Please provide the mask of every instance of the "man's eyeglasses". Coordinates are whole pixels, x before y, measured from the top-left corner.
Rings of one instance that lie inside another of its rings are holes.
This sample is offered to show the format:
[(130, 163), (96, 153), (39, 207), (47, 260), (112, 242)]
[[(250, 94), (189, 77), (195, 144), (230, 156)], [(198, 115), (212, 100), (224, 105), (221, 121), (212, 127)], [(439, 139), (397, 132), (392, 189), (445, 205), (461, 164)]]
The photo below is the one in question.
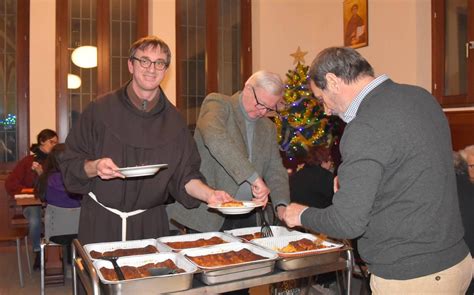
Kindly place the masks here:
[(274, 110), (274, 108), (270, 108), (260, 102), (259, 101), (257, 97), (256, 93), (253, 86), (251, 86), (254, 96), (256, 103), (255, 107), (260, 110), (266, 110), (268, 112), (278, 112), (278, 104)]
[(147, 69), (150, 68), (151, 65), (154, 64), (155, 69), (160, 70), (164, 70), (168, 65), (165, 61), (160, 59), (153, 62), (147, 59), (143, 59), (133, 56), (132, 59), (138, 61), (142, 67)]

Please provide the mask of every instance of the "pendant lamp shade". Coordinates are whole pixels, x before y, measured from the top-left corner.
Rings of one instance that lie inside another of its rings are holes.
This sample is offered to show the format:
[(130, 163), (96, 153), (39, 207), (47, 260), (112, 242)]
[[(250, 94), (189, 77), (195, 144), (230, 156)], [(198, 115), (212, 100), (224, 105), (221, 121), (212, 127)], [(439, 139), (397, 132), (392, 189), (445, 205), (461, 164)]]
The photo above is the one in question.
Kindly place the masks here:
[(97, 67), (97, 47), (93, 46), (80, 46), (75, 49), (72, 53), (71, 58), (73, 63), (79, 67), (84, 68), (90, 68)]
[(72, 74), (68, 74), (67, 79), (67, 88), (70, 89), (78, 89), (81, 85), (81, 79), (79, 76)]

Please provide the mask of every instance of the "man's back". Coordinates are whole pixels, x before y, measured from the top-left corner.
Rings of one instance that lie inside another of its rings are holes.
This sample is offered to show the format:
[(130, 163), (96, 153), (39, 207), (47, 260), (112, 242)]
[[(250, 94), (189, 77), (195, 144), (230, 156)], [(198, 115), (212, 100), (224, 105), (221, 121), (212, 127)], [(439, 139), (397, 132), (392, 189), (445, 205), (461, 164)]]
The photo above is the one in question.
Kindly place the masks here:
[[(360, 106), (356, 117), (346, 128), (341, 144), (343, 163), (340, 170), (341, 178), (344, 178), (345, 166), (350, 168), (350, 174), (354, 174), (354, 167), (362, 167), (356, 161), (367, 161), (366, 168), (380, 171), (377, 183), (366, 183), (376, 189), (372, 205), (368, 214), (368, 225), (359, 242), (361, 255), (371, 266), (371, 271), (377, 275), (389, 279), (405, 279), (431, 273), (435, 270), (441, 270), (461, 260), (468, 254), (462, 239), (463, 233), (456, 194), (456, 186), (452, 160), (452, 152), (449, 127), (440, 107), (429, 93), (418, 87), (396, 84), (388, 80), (368, 94)], [(446, 255), (444, 260), (437, 259), (438, 255)], [(348, 183), (352, 186), (362, 185), (355, 183)]]

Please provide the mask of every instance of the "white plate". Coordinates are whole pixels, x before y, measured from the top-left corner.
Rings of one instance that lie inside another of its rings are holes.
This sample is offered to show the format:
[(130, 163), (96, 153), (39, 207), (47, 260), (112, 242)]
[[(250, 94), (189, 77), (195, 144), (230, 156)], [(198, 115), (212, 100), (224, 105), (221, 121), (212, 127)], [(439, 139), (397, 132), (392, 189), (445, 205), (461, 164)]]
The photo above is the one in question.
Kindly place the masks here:
[(148, 176), (156, 174), (161, 168), (166, 167), (169, 165), (167, 164), (154, 164), (156, 165), (137, 166), (133, 167), (129, 167), (119, 168), (118, 171), (126, 177), (135, 177)]
[(220, 205), (216, 206), (212, 205), (208, 205), (208, 207), (215, 209), (219, 211), (224, 214), (231, 215), (236, 215), (249, 213), (251, 211), (255, 208), (263, 206), (263, 204), (250, 201), (243, 201), (243, 206), (241, 207), (221, 207)]

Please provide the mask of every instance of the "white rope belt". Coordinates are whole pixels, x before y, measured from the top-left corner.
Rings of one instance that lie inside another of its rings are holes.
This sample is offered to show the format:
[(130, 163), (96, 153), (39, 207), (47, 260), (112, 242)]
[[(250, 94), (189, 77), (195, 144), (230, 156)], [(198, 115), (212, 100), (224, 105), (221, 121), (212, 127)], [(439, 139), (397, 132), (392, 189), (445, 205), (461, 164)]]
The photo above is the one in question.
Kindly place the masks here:
[(127, 223), (127, 218), (141, 213), (147, 210), (141, 209), (129, 212), (122, 212), (116, 209), (107, 207), (98, 201), (95, 195), (91, 192), (90, 191), (89, 195), (91, 198), (101, 206), (111, 212), (121, 217), (122, 221), (122, 241), (126, 241)]

